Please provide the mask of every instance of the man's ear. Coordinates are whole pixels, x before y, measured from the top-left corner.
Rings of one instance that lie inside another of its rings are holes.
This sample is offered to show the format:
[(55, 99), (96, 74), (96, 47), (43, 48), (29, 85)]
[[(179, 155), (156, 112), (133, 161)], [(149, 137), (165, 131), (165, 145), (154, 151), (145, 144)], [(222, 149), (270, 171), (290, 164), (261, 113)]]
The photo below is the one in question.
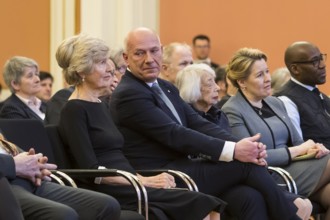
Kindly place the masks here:
[(126, 66), (129, 66), (128, 61), (128, 57), (127, 53), (124, 52), (122, 55), (124, 60), (126, 61), (124, 62), (128, 65)]
[(294, 64), (292, 64), (289, 66), (289, 70), (292, 76), (295, 77), (299, 75), (299, 72), (298, 65)]
[(166, 64), (162, 64), (161, 66), (163, 71), (167, 71), (168, 69), (168, 65)]
[(128, 58), (128, 57), (127, 53), (123, 53), (123, 57), (126, 62), (127, 62)]
[(162, 67), (162, 74), (163, 74), (168, 77), (171, 75), (170, 68), (170, 64), (162, 64), (161, 69)]

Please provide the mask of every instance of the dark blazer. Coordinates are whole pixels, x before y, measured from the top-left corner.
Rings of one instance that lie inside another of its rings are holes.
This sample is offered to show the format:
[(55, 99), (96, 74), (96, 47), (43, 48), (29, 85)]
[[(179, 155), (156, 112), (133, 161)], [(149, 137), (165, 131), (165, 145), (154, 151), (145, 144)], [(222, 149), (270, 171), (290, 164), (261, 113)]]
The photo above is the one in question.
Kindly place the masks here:
[(15, 179), (16, 177), (15, 164), (12, 156), (0, 153), (0, 173), (2, 173), (6, 178), (11, 179)]
[(281, 89), (278, 93), (273, 95), (280, 96), (287, 96), (291, 101), (295, 103), (300, 116), (300, 124), (302, 132), (303, 138), (305, 140), (311, 139), (319, 143), (323, 143), (330, 150), (330, 118), (329, 114), (330, 110), (330, 98), (326, 94), (322, 93), (323, 102), (317, 94), (313, 92), (298, 84), (291, 80), (289, 80)]
[(215, 71), (220, 65), (211, 61), (210, 65), (212, 69), (213, 68)]
[(288, 128), (290, 139), (288, 145), (280, 146), (276, 145), (276, 140), (273, 139), (272, 132), (269, 127), (265, 122), (254, 110), (248, 102), (239, 91), (237, 94), (229, 99), (223, 107), (222, 109), (227, 115), (233, 134), (240, 138), (252, 136), (258, 133), (261, 133), (260, 141), (267, 146), (267, 152), (268, 156), (266, 159), (269, 165), (275, 166), (286, 165), (290, 162), (290, 157), (286, 148), (291, 145), (298, 145), (303, 142), (298, 133), (292, 124), (288, 116), (284, 105), (281, 100), (275, 97), (270, 96), (264, 99), (264, 101), (274, 112), (286, 126)]
[(22, 220), (24, 219), (22, 215), (21, 209), (12, 192), (12, 189), (8, 181), (8, 180), (13, 179), (16, 177), (15, 166), (12, 156), (7, 155), (3, 154), (0, 153), (0, 219), (5, 219)]
[(72, 85), (71, 87), (62, 89), (56, 92), (52, 97), (47, 103), (47, 106), (45, 118), (45, 124), (56, 124), (56, 126), (59, 122), (60, 117), (60, 113), (65, 104), (67, 103), (69, 98), (74, 90), (74, 88)]
[[(34, 190), (35, 190), (35, 186), (33, 185), (31, 181), (16, 176), (16, 169), (14, 160), (12, 156), (10, 155), (0, 153), (0, 173), (2, 173), (4, 177), (6, 177), (11, 184), (18, 185), (27, 190), (31, 192)], [(22, 150), (20, 149), (19, 149), (20, 151)]]
[[(171, 161), (181, 158), (186, 158), (186, 156), (191, 154), (196, 155), (201, 154), (210, 160), (218, 161), (226, 139), (234, 141), (238, 140), (225, 130), (206, 120), (200, 116), (187, 104), (180, 98), (178, 91), (175, 86), (164, 80), (157, 79), (160, 86), (173, 104), (181, 120), (182, 124), (181, 126), (171, 111), (166, 105), (152, 90), (146, 83), (133, 76), (131, 72), (127, 71), (122, 80), (114, 92), (111, 99), (111, 112), (116, 123), (124, 136), (125, 142), (124, 152), (129, 158), (134, 167), (143, 168), (143, 162), (149, 167), (161, 167)], [(208, 143), (206, 147), (204, 143)], [(143, 161), (140, 160), (143, 156)]]
[[(0, 118), (4, 118), (11, 119), (15, 118), (16, 119), (37, 119), (43, 121), (38, 115), (34, 112), (23, 102), (14, 94), (13, 93), (10, 97), (5, 100), (3, 105), (0, 111)], [(40, 109), (43, 112), (47, 111), (46, 110), (46, 105), (43, 101), (40, 108)]]

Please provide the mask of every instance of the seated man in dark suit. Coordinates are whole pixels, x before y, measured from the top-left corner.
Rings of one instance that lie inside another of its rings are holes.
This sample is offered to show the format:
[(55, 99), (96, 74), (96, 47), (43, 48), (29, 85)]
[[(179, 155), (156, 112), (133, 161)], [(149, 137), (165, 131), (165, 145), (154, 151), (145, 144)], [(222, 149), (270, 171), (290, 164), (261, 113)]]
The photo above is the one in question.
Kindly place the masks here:
[(291, 79), (276, 93), (274, 95), (278, 96), (284, 103), (290, 118), (297, 130), (297, 131), (301, 131), (301, 135), (305, 141), (310, 139), (323, 144), (330, 150), (330, 100), (328, 96), (318, 90), (317, 86), (326, 83), (326, 54), (322, 54), (317, 46), (309, 42), (295, 42), (286, 49), (285, 56), (285, 63), (291, 75)]
[[(119, 219), (120, 213), (120, 207), (118, 202), (113, 198), (107, 195), (91, 191), (69, 187), (64, 187), (58, 184), (52, 183), (44, 180), (49, 179), (50, 171), (47, 169), (55, 169), (56, 165), (47, 163), (47, 158), (40, 154), (35, 154), (33, 148), (28, 152), (19, 153), (15, 145), (3, 139), (0, 133), (0, 172), (3, 173), (3, 180), (0, 181), (0, 187), (7, 183), (2, 181), (9, 181), (12, 191), (19, 203), (21, 209), (15, 210), (15, 213), (10, 213), (9, 209), (7, 213), (1, 213), (0, 215), (5, 214), (8, 218), (4, 219), (24, 219), (17, 213), (22, 212), (25, 219), (53, 219), (62, 220), (66, 219), (70, 220), (75, 219), (109, 219), (110, 215), (112, 219)], [(11, 201), (15, 206), (15, 201)]]
[[(244, 205), (233, 198), (227, 203), (242, 205), (247, 207), (238, 207), (239, 213), (232, 213), (243, 219), (268, 219), (267, 215), (272, 219), (300, 219), (295, 215), (296, 209), (292, 202), (287, 201), (282, 191), (278, 189), (265, 167), (266, 150), (263, 144), (258, 142), (259, 135), (239, 141), (226, 131), (199, 116), (194, 110), (181, 99), (176, 88), (172, 84), (158, 78), (162, 62), (162, 49), (158, 35), (147, 28), (137, 28), (129, 33), (126, 39), (124, 58), (128, 64), (128, 69), (112, 96), (111, 105), (111, 112), (125, 139), (124, 152), (135, 169), (148, 169), (161, 168), (181, 170), (191, 176), (196, 182), (200, 191), (206, 193), (220, 197), (231, 190), (235, 191), (235, 187), (241, 186), (245, 189), (251, 189), (255, 199)], [(188, 158), (189, 155), (198, 155), (206, 160), (193, 161)]]

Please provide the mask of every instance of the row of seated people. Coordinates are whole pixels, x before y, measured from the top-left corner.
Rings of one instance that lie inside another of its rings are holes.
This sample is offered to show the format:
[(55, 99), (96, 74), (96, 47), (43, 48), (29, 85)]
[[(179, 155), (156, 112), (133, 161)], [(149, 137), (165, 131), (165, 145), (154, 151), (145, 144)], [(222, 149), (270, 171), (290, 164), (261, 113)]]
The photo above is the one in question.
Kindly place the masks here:
[[(217, 210), (219, 213), (222, 208), (224, 203), (220, 200), (215, 197), (207, 196), (204, 194), (190, 193), (183, 191), (167, 191), (161, 190), (149, 189), (149, 193), (152, 197), (148, 198), (153, 212), (157, 213), (157, 207), (161, 207), (162, 210), (166, 210), (166, 215), (171, 219), (180, 219), (184, 218), (195, 219), (201, 219), (201, 217), (206, 215), (205, 213), (208, 209), (208, 213), (213, 209)], [(131, 167), (127, 164), (124, 157), (120, 154), (112, 152), (121, 148), (122, 141), (118, 132), (114, 132), (113, 136), (105, 135), (103, 136), (111, 139), (106, 141), (111, 142), (114, 149), (108, 149), (108, 156), (106, 161), (103, 159), (98, 159), (102, 165), (113, 167), (118, 167), (129, 171), (134, 172)], [(132, 202), (132, 196), (128, 200), (126, 194), (123, 199), (121, 191), (128, 191), (127, 187), (120, 187), (119, 189), (115, 189), (107, 187), (106, 184), (118, 181), (119, 183), (124, 181), (121, 179), (117, 180), (110, 177), (108, 178), (103, 178), (100, 187), (96, 186), (93, 181), (91, 185), (87, 184), (86, 188), (91, 187), (99, 191), (106, 192), (112, 195), (117, 195), (117, 197), (120, 201), (122, 208), (126, 208), (130, 209)], [(99, 114), (92, 114), (103, 119), (91, 120), (92, 121), (105, 123), (101, 127), (106, 128), (110, 126), (109, 130), (115, 130), (113, 123), (109, 117), (108, 110), (105, 106), (96, 99), (96, 103), (88, 103), (88, 105), (95, 104), (99, 107), (94, 109), (100, 109)], [(94, 65), (106, 65), (108, 70), (104, 69), (103, 70), (108, 72), (108, 82), (109, 84), (112, 77), (113, 71), (114, 66), (109, 61), (107, 58), (107, 50), (106, 50), (103, 55), (102, 63), (97, 63)], [(197, 206), (201, 208), (196, 212), (198, 213), (183, 211), (179, 213), (184, 213), (184, 216), (180, 216), (176, 209), (171, 208), (173, 201), (177, 201), (177, 207), (180, 207), (180, 211), (184, 206), (192, 207)], [(88, 85), (89, 80), (77, 77), (74, 73), (71, 80), (79, 80), (80, 83), (75, 82), (77, 89), (74, 91), (78, 92), (78, 87), (83, 86), (80, 91), (84, 94), (86, 84)], [(157, 187), (162, 181), (162, 176), (155, 178), (154, 182), (150, 181), (146, 178), (140, 176), (142, 182), (149, 186)], [(77, 39), (82, 45), (80, 46), (85, 47), (86, 41), (93, 40), (95, 41), (96, 46), (102, 46), (104, 43), (96, 39), (84, 39), (84, 36)], [(71, 125), (75, 124), (75, 123), (69, 123), (71, 132), (69, 135), (75, 137), (84, 137), (89, 138), (86, 131), (82, 131), (85, 135), (80, 135), (83, 134), (79, 130), (77, 131), (78, 135), (72, 134)], [(171, 187), (176, 186), (171, 176), (165, 175), (164, 180), (165, 178), (167, 187)], [(75, 161), (79, 161), (83, 162), (82, 168), (86, 166), (91, 168), (91, 161), (90, 162), (88, 157), (84, 162), (80, 154), (80, 159)], [(76, 105), (77, 97), (70, 102), (65, 106)], [(91, 155), (91, 152), (87, 151), (91, 148), (87, 146), (82, 148), (82, 149), (86, 149), (86, 155)], [(163, 219), (160, 212), (158, 214), (157, 219)], [(84, 141), (79, 138), (75, 141), (81, 141), (87, 143), (90, 141)], [(66, 50), (68, 48), (59, 48), (59, 52), (59, 53), (63, 53), (60, 49)], [(77, 144), (70, 144), (70, 146), (76, 147), (80, 146)], [(84, 56), (84, 54), (72, 54), (75, 56)], [(67, 124), (68, 120), (61, 119)], [(86, 101), (86, 97), (82, 97), (81, 99)], [(72, 141), (72, 138), (63, 139)], [(122, 161), (118, 166), (118, 160)], [(75, 39), (68, 39), (74, 42)], [(89, 88), (87, 86), (87, 92), (89, 92)], [(162, 197), (166, 201), (164, 202), (162, 201)], [(70, 122), (71, 122), (73, 118), (72, 119), (70, 115)], [(68, 128), (67, 126), (63, 126), (63, 128)], [(99, 97), (101, 93), (99, 93), (97, 97)], [(73, 115), (77, 115), (78, 111)], [(71, 95), (76, 95), (75, 92)], [(80, 124), (82, 122), (76, 121)], [(80, 128), (85, 128), (83, 127), (77, 126)], [(115, 156), (114, 160), (111, 159)], [(103, 62), (104, 59), (107, 62)], [(98, 91), (102, 93), (102, 90)], [(82, 101), (78, 101), (78, 105), (79, 103)], [(92, 139), (95, 137), (89, 137)], [(59, 59), (59, 64), (61, 61)], [(87, 100), (90, 102), (92, 100)], [(76, 107), (73, 108), (77, 110)], [(154, 202), (154, 197), (156, 199)], [(65, 109), (62, 111), (65, 112)], [(95, 161), (92, 163), (95, 164)], [(64, 116), (61, 118), (65, 118)]]
[(1, 209), (0, 215), (1, 219), (11, 219), (15, 220), (32, 219), (55, 219), (53, 220), (66, 219), (121, 219), (125, 220), (132, 219), (143, 219), (142, 216), (134, 212), (124, 211), (121, 218), (120, 205), (116, 199), (110, 196), (88, 190), (62, 186), (49, 181), (50, 170), (56, 169), (56, 165), (47, 163), (48, 158), (44, 156), (40, 153), (36, 154), (33, 148), (27, 152), (23, 152), (15, 145), (7, 141), (1, 135), (0, 140), (0, 171), (1, 177), (0, 181), (1, 191), (0, 199)]
[[(166, 88), (167, 95), (178, 112), (173, 114), (165, 101), (154, 100), (157, 96), (150, 88), (140, 85), (142, 81), (152, 84), (158, 76), (161, 53), (159, 41), (154, 33), (145, 29), (138, 29), (131, 32), (129, 36), (131, 49), (126, 51), (126, 58), (129, 65), (129, 70), (116, 90), (113, 95), (110, 108), (111, 112), (125, 139), (130, 140), (135, 136), (142, 142), (143, 146), (135, 140), (130, 143), (124, 143), (124, 150), (134, 168), (157, 168), (162, 167), (180, 169), (189, 174), (195, 179), (203, 192), (226, 199), (229, 203), (227, 209), (241, 218), (252, 219), (256, 214), (253, 209), (241, 210), (237, 213), (240, 204), (234, 204), (233, 195), (244, 192), (250, 193), (247, 197), (253, 195), (254, 204), (251, 200), (249, 206), (262, 207), (255, 199), (262, 195), (266, 201), (267, 207), (263, 207), (264, 213), (260, 212), (259, 217), (265, 220), (267, 215), (275, 219), (279, 217), (284, 218), (281, 211), (275, 214), (273, 210), (275, 201), (267, 201), (269, 190), (264, 188), (254, 181), (251, 181), (241, 169), (242, 163), (232, 162), (209, 162), (213, 161), (231, 161), (235, 155), (236, 160), (254, 163), (260, 166), (266, 164), (263, 144), (253, 144), (261, 137), (246, 138), (241, 141), (229, 134), (230, 129), (225, 115), (220, 112), (220, 116), (215, 116), (223, 120), (220, 128), (199, 118), (183, 103), (181, 108), (173, 100), (178, 101), (174, 87), (160, 79), (157, 80), (161, 87)], [(79, 71), (70, 69), (71, 65), (77, 67), (73, 61), (61, 57), (61, 51), (67, 48), (59, 48), (57, 57), (59, 65), (63, 68), (67, 83), (77, 85), (63, 111), (59, 125), (63, 139), (70, 148), (75, 159), (76, 167), (91, 167), (101, 164), (117, 165), (105, 160), (102, 156), (104, 142), (111, 142), (117, 151), (123, 143), (118, 132), (109, 135), (109, 130), (116, 131), (112, 119), (108, 114), (109, 108), (100, 107), (99, 96), (103, 95), (104, 87), (109, 88), (111, 77), (103, 72), (108, 72), (113, 75), (113, 65), (107, 60), (106, 64), (96, 63), (91, 74), (83, 68)], [(202, 64), (192, 66), (185, 71), (192, 73), (201, 90), (192, 90), (199, 92), (201, 96), (208, 91), (213, 93), (203, 101), (195, 100), (202, 108), (197, 108), (191, 101), (187, 100), (201, 114), (212, 119), (205, 103), (212, 102), (217, 98), (213, 91), (217, 91), (214, 81), (214, 74)], [(269, 182), (266, 187), (275, 186), (264, 170), (256, 166), (249, 166), (249, 173), (258, 172), (258, 176), (263, 176), (261, 183)], [(230, 178), (222, 183), (215, 181), (215, 185), (209, 182), (211, 176), (226, 176), (225, 173), (236, 170), (238, 176)], [(102, 127), (106, 135), (98, 135), (92, 136), (85, 130), (91, 127)], [(187, 154), (200, 156), (209, 160), (201, 159), (198, 163), (185, 160)], [(153, 152), (145, 147), (153, 143), (161, 152), (162, 158), (156, 157), (156, 151)], [(237, 141), (233, 157), (233, 148), (227, 147), (232, 143), (220, 141), (219, 138), (228, 140)], [(231, 149), (231, 158), (220, 155), (219, 146), (224, 146), (230, 156)], [(83, 36), (67, 40), (80, 42), (82, 47), (86, 47)], [(153, 97), (153, 105), (150, 98), (138, 95), (148, 88), (149, 96)], [(249, 153), (239, 150), (241, 146), (250, 148), (250, 155), (243, 155)], [(163, 131), (164, 123), (171, 127), (172, 132)], [(73, 60), (83, 59), (78, 54), (72, 53)], [(181, 116), (187, 111), (195, 121), (188, 120), (188, 116)], [(148, 160), (142, 161), (143, 155), (149, 151)], [(142, 41), (143, 45), (141, 51), (134, 51)], [(205, 72), (211, 73), (206, 81), (203, 81)], [(95, 158), (90, 158), (91, 153), (89, 150), (94, 148)], [(201, 171), (207, 176), (204, 180), (197, 172)], [(209, 143), (210, 149), (201, 148), (205, 143)], [(103, 191), (104, 189), (93, 184), (93, 188)], [(260, 192), (251, 192), (251, 186), (255, 188)], [(304, 213), (302, 218), (306, 220), (309, 213)], [(290, 195), (289, 201), (298, 200)], [(244, 211), (249, 213), (248, 217), (243, 217)], [(99, 136), (107, 137), (100, 142)], [(125, 165), (124, 169), (135, 172)], [(236, 187), (231, 186), (236, 183), (242, 184)], [(194, 169), (186, 168), (189, 163)], [(144, 66), (140, 67), (138, 57)], [(135, 147), (139, 147), (140, 151), (136, 153)], [(195, 75), (200, 71), (199, 80)], [(149, 118), (143, 118), (140, 114), (144, 114)], [(145, 123), (146, 119), (155, 123)], [(287, 204), (279, 194), (283, 204)], [(170, 212), (166, 207), (162, 207), (166, 212)], [(155, 47), (149, 49), (149, 44)], [(103, 88), (98, 91), (95, 87)], [(135, 92), (132, 88), (140, 89)], [(84, 146), (91, 142), (91, 146)], [(191, 81), (194, 77), (188, 77)], [(145, 104), (139, 104), (140, 100)], [(192, 138), (187, 140), (185, 136)], [(71, 137), (83, 137), (78, 139)], [(209, 136), (202, 135), (201, 132)], [(213, 106), (208, 104), (209, 108)], [(292, 217), (287, 215), (288, 219)]]

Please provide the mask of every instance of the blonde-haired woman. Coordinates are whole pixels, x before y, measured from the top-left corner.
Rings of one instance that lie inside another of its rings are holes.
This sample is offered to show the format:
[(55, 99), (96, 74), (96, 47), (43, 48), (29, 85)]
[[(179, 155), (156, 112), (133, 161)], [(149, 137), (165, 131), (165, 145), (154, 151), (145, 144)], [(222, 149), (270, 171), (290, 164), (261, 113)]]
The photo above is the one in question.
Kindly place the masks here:
[[(261, 51), (257, 49), (247, 48), (243, 48), (238, 50), (230, 61), (227, 67), (227, 71), (228, 77), (238, 89), (238, 93), (225, 104), (222, 109), (227, 114), (233, 134), (241, 138), (252, 136), (257, 133), (261, 133), (261, 137), (260, 141), (267, 146), (267, 163), (272, 166), (279, 166), (287, 170), (293, 177), (297, 184), (299, 194), (318, 202), (327, 210), (326, 215), (326, 219), (330, 219), (330, 174), (329, 151), (321, 143), (314, 143), (313, 139), (304, 142), (292, 124), (287, 114), (283, 103), (278, 98), (270, 96), (271, 92), (271, 78), (267, 64), (267, 56)], [(300, 156), (306, 156), (307, 154), (314, 159), (297, 161)]]

